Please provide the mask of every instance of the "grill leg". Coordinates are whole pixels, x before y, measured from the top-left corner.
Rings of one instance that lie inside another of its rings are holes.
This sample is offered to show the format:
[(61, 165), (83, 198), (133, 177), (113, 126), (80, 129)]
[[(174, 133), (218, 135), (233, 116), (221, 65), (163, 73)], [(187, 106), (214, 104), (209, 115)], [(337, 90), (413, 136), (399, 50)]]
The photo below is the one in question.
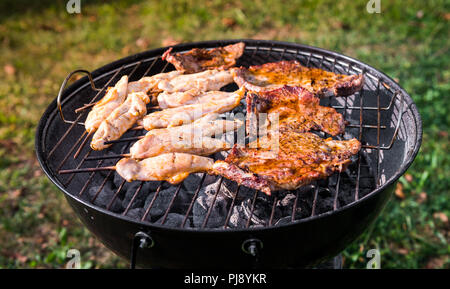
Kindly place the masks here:
[(131, 251), (130, 264), (130, 269), (135, 269), (136, 265), (137, 253), (139, 248), (142, 249), (150, 248), (154, 246), (154, 242), (150, 235), (141, 231), (136, 233), (133, 239)]

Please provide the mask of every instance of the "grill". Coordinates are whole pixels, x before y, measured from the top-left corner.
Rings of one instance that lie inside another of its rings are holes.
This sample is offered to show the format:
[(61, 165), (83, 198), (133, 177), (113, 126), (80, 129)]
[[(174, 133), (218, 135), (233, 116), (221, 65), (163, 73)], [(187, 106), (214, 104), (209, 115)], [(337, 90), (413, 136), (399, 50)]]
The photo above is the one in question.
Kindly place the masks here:
[[(257, 266), (278, 268), (310, 266), (336, 255), (363, 232), (375, 219), (393, 191), (396, 182), (413, 161), (419, 149), (422, 135), (421, 121), (416, 107), (409, 95), (389, 77), (373, 68), (347, 56), (314, 47), (284, 42), (248, 40), (226, 40), (175, 45), (173, 51), (181, 52), (196, 48), (211, 48), (241, 41), (246, 43), (244, 54), (237, 62), (237, 66), (255, 65), (282, 60), (297, 60), (304, 65), (344, 74), (364, 74), (365, 82), (363, 89), (352, 96), (322, 99), (321, 104), (336, 108), (348, 122), (345, 134), (336, 138), (343, 139), (358, 138), (363, 147), (347, 170), (294, 191), (280, 191), (269, 197), (260, 192), (246, 188), (226, 179), (201, 173), (192, 175), (181, 184), (174, 186), (164, 182), (139, 182), (127, 183), (114, 172), (100, 169), (118, 161), (117, 155), (125, 153), (138, 137), (145, 134), (144, 130), (134, 129), (129, 131), (109, 149), (97, 152), (89, 149), (90, 136), (85, 132), (83, 122), (87, 115), (89, 105), (102, 98), (107, 87), (114, 84), (125, 73), (132, 82), (142, 77), (172, 70), (173, 66), (160, 59), (166, 47), (137, 54), (114, 62), (94, 71), (76, 70), (69, 74), (64, 81), (57, 97), (44, 113), (37, 130), (36, 151), (41, 166), (50, 179), (63, 191), (68, 201), (85, 225), (108, 247), (122, 257), (129, 258), (132, 266), (181, 268), (214, 266), (232, 268)], [(65, 89), (66, 83), (77, 73), (87, 74)], [(245, 113), (244, 103), (230, 113)], [(60, 170), (75, 169), (76, 173), (60, 175)], [(234, 84), (224, 87), (228, 91), (233, 91), (238, 87)], [(225, 154), (219, 153), (214, 158), (223, 158)]]

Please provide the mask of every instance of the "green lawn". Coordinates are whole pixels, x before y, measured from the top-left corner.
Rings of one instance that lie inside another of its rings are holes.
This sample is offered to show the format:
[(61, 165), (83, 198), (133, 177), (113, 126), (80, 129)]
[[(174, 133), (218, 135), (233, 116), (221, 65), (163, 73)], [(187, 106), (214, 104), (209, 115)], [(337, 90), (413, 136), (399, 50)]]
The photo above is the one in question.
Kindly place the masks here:
[(450, 208), (449, 203), (450, 157), (449, 144), (450, 102), (449, 39), (450, 1), (381, 1), (381, 14), (369, 14), (366, 10), (366, 0), (354, 1), (264, 1), (260, 0), (246, 1), (93, 1), (81, 0), (81, 14), (67, 14), (65, 7), (67, 1), (41, 1), (3, 0), (0, 5), (0, 181), (0, 268), (39, 267), (59, 268), (65, 265), (67, 249), (72, 248), (80, 249), (83, 267), (98, 268), (124, 267), (128, 265), (102, 246), (79, 222), (61, 194), (40, 171), (34, 152), (34, 134), (37, 123), (47, 105), (55, 98), (60, 85), (67, 73), (78, 68), (92, 70), (112, 61), (137, 52), (178, 42), (230, 38), (249, 38), (291, 41), (334, 50), (361, 60), (383, 71), (396, 80), (410, 93), (421, 113), (424, 129), (422, 148), (415, 162), (400, 182), (397, 192), (374, 225), (358, 240), (344, 251), (344, 266), (350, 268), (365, 268), (367, 262), (366, 251), (377, 247), (381, 253), (381, 267), (386, 268), (450, 268), (449, 225)]

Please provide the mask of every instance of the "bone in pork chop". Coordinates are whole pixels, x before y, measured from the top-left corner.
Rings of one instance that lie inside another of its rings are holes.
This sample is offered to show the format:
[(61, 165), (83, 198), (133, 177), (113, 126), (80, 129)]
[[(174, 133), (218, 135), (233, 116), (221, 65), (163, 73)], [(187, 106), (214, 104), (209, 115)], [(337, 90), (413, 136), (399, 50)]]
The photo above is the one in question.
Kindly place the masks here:
[(167, 61), (175, 66), (176, 70), (186, 73), (195, 73), (210, 69), (217, 69), (222, 70), (227, 69), (235, 65), (236, 61), (243, 53), (245, 46), (246, 45), (242, 42), (226, 46), (214, 48), (209, 50), (205, 49), (195, 48), (185, 53), (176, 53), (172, 54), (172, 48), (169, 49), (163, 54), (162, 59)]
[(312, 133), (300, 133), (291, 131), (275, 135), (269, 135), (259, 139), (257, 144), (250, 143), (247, 147), (242, 147), (235, 144), (231, 152), (225, 160), (216, 161), (213, 167), (214, 172), (247, 187), (259, 190), (270, 196), (272, 191), (285, 189), (294, 190), (315, 180), (325, 178), (336, 172), (345, 170), (351, 161), (350, 157), (358, 153), (361, 146), (360, 142), (355, 139), (344, 141), (337, 141), (330, 138), (323, 139)]
[(244, 86), (251, 91), (257, 91), (272, 90), (286, 85), (295, 86), (300, 86), (321, 97), (336, 96), (348, 96), (360, 90), (364, 84), (363, 75), (349, 75), (337, 74), (316, 68), (310, 68), (303, 66), (297, 61), (283, 61), (271, 63), (267, 63), (255, 66), (250, 66), (248, 69), (244, 67), (232, 69), (234, 80), (240, 87)]
[(256, 132), (257, 121), (260, 119), (260, 113), (267, 113), (269, 127), (273, 118), (277, 118), (280, 132), (287, 130), (295, 130), (298, 132), (307, 132), (311, 130), (320, 130), (334, 136), (345, 132), (345, 124), (343, 116), (333, 108), (321, 106), (319, 104), (320, 99), (316, 97), (309, 91), (300, 87), (295, 87), (286, 86), (269, 91), (257, 92), (249, 92), (246, 97), (247, 107), (247, 132)]

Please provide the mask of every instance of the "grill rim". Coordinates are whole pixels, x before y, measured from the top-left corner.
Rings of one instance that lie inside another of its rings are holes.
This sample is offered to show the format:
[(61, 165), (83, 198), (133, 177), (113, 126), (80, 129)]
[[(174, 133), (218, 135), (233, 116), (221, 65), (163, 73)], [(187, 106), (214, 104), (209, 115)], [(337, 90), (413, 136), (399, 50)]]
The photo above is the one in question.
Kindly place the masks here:
[[(369, 65), (356, 59), (340, 53), (317, 47), (292, 42), (246, 39), (229, 39), (225, 40), (214, 40), (184, 43), (173, 46), (174, 51), (181, 51), (195, 47), (213, 47), (222, 46), (244, 41), (246, 45), (259, 47), (260, 45), (273, 46), (283, 46), (286, 51), (290, 48), (320, 54), (327, 55), (356, 64), (371, 74), (390, 81), (389, 85), (406, 96), (404, 101), (407, 108), (405, 112), (410, 111), (416, 124), (416, 136), (413, 151), (405, 151), (405, 158), (399, 169), (382, 185), (366, 195), (351, 203), (338, 208), (320, 214), (299, 219), (282, 225), (262, 227), (236, 228), (216, 228), (212, 229), (198, 228), (172, 227), (135, 219), (100, 207), (76, 197), (66, 190), (56, 177), (57, 172), (52, 172), (48, 165), (45, 156), (44, 132), (48, 129), (49, 118), (58, 117), (57, 99), (54, 99), (45, 111), (40, 120), (35, 135), (35, 148), (38, 161), (42, 169), (49, 179), (68, 197), (79, 203), (101, 213), (133, 223), (139, 226), (155, 227), (161, 229), (176, 232), (227, 233), (233, 232), (238, 233), (259, 232), (281, 228), (289, 229), (290, 227), (342, 213), (373, 198), (393, 184), (404, 174), (411, 165), (419, 152), (422, 141), (423, 130), (421, 117), (414, 101), (406, 91), (388, 75)], [(132, 63), (136, 63), (143, 58), (147, 59), (161, 55), (168, 47), (160, 47), (128, 56), (107, 64), (91, 72), (93, 79), (107, 73), (113, 73), (122, 66), (126, 67)], [(88, 77), (84, 76), (67, 87), (64, 91), (65, 95), (70, 94), (79, 89), (84, 85), (89, 85)]]

